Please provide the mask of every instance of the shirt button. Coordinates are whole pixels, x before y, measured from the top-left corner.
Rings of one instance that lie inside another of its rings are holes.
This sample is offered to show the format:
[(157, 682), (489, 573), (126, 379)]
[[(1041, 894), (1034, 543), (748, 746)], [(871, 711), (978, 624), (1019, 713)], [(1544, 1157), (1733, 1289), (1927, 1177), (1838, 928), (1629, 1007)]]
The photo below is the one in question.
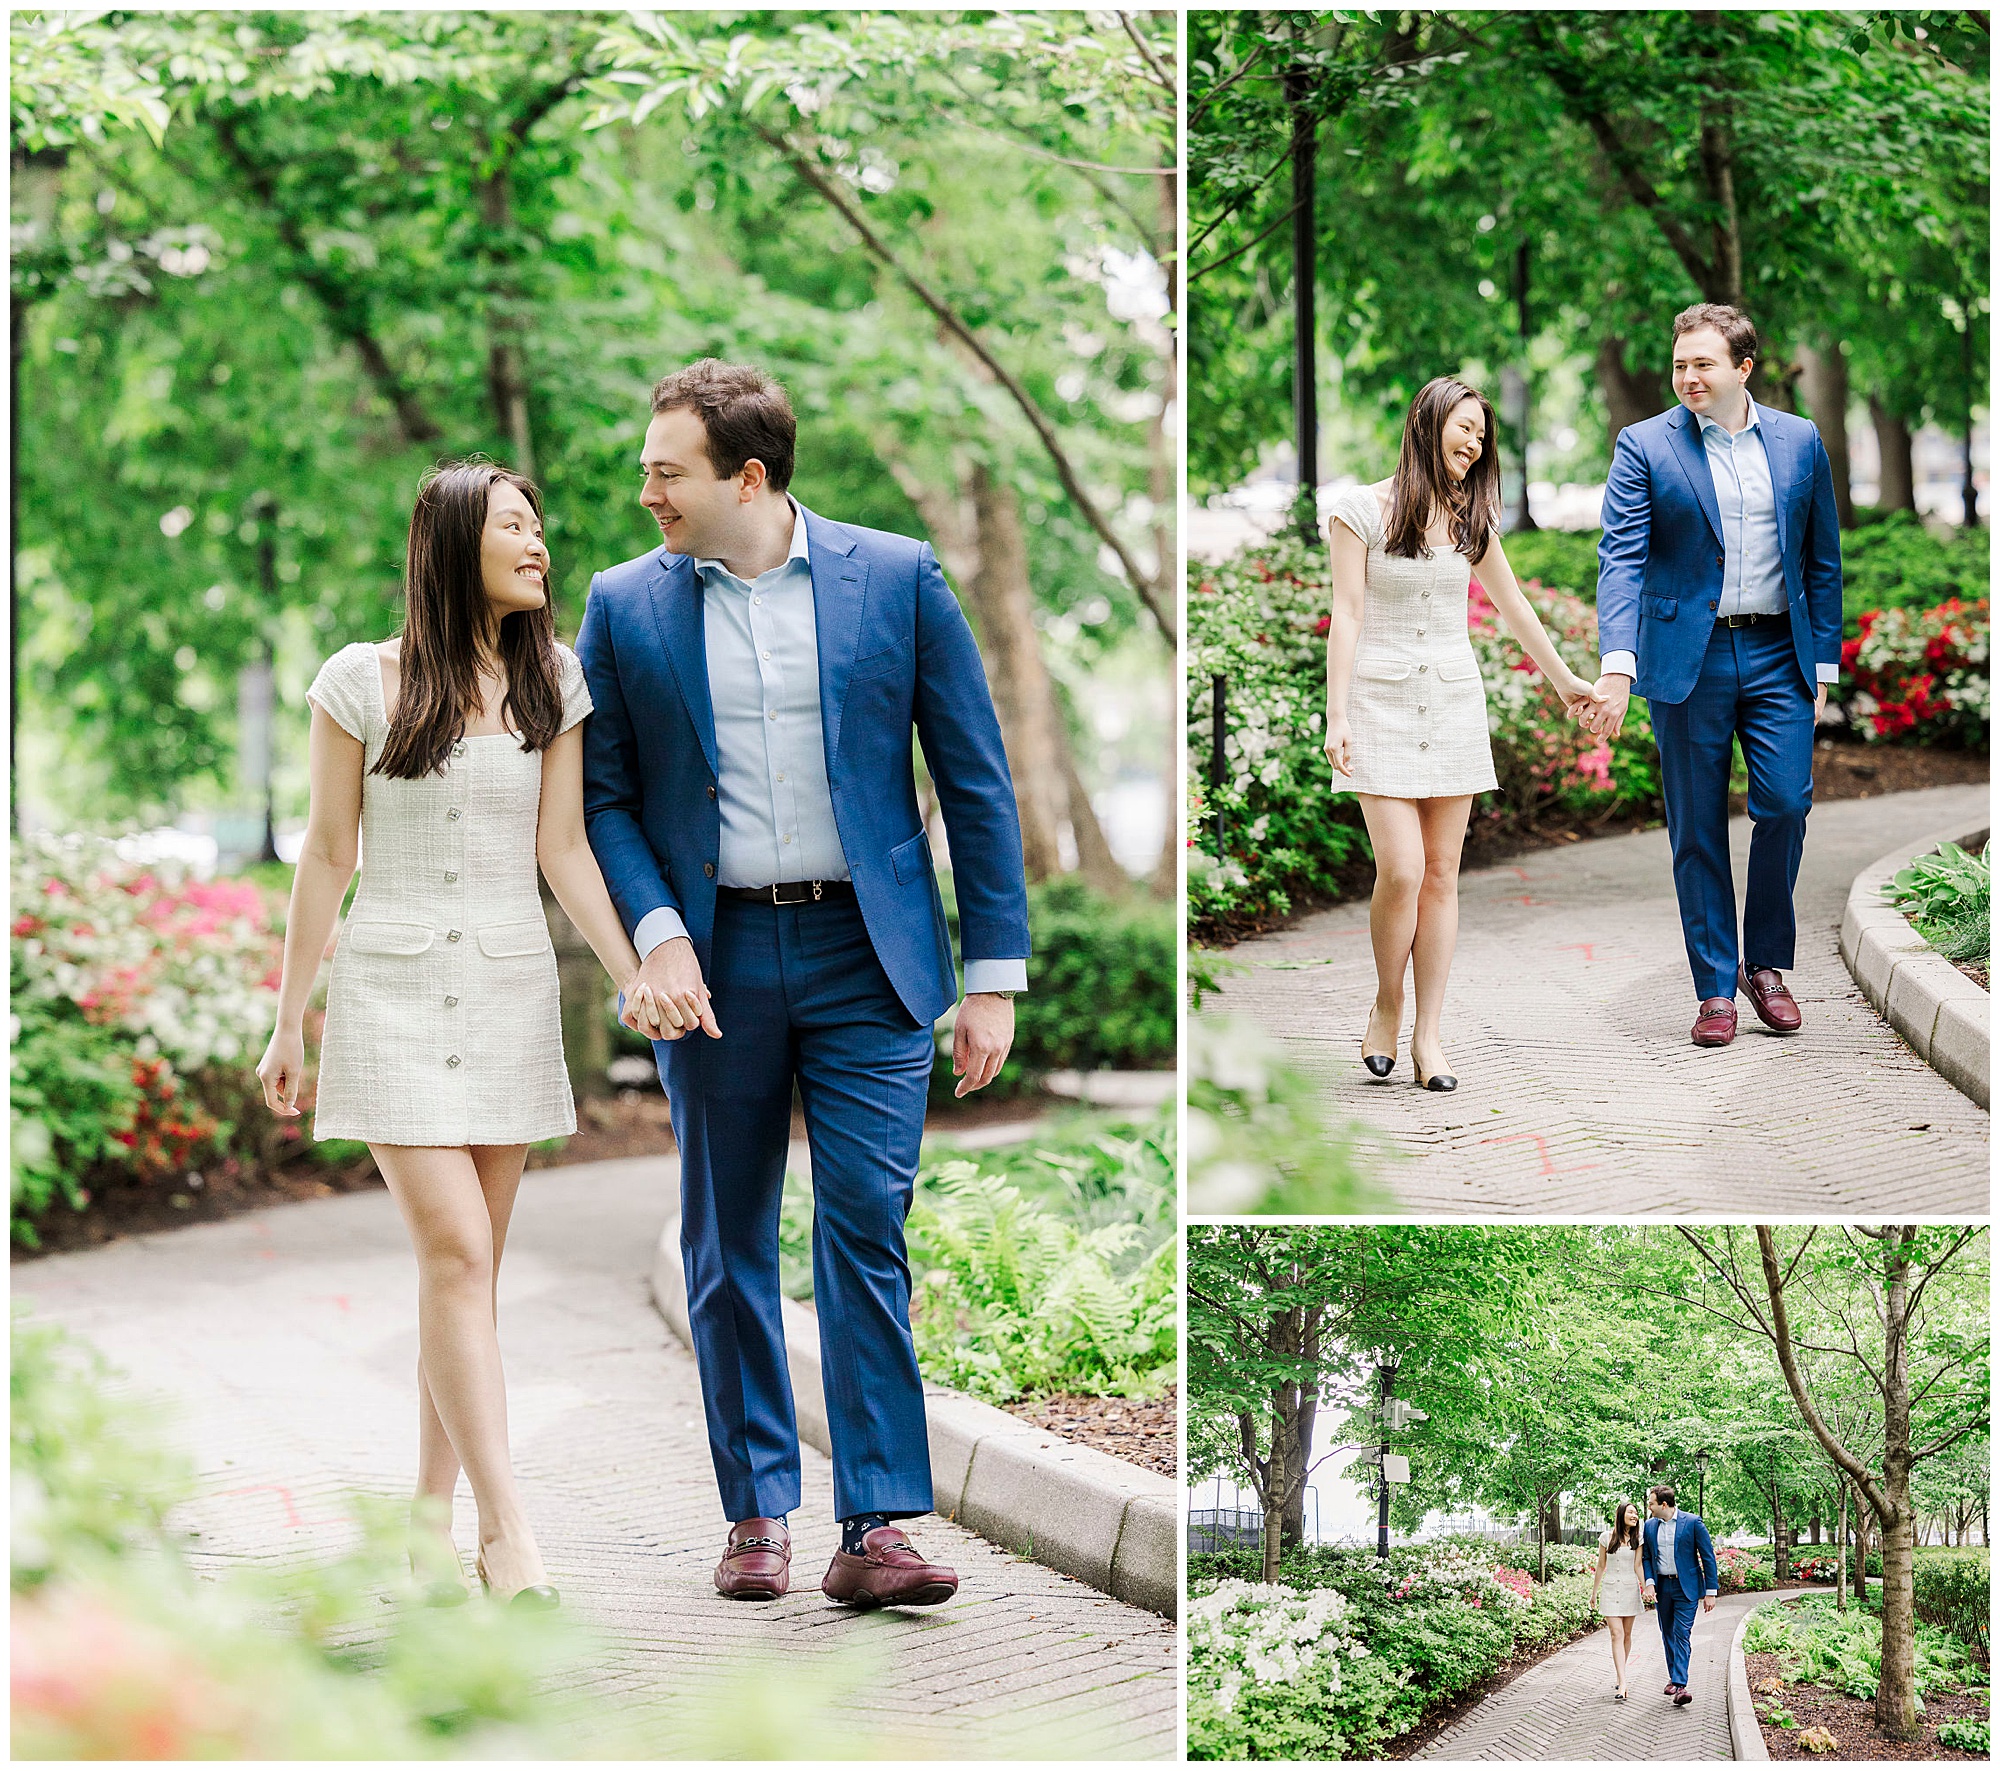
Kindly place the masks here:
[(460, 999), (454, 995), (449, 995), (444, 998), (445, 1007), (454, 1007), (458, 1005)]
[(752, 600), (753, 604), (760, 606), (763, 600), (761, 596), (753, 596)]
[(783, 841), (786, 845), (790, 845), (793, 840), (793, 836), (788, 833), (783, 836)]
[(455, 943), (460, 940), (462, 931), (454, 929), (449, 931), (446, 938), (449, 943)]
[(774, 710), (767, 712), (767, 718), (772, 721), (776, 721), (778, 717), (778, 713)]
[(781, 771), (776, 774), (776, 780), (781, 783), (785, 781), (787, 776)]
[(446, 1062), (448, 1067), (455, 1068), (460, 1065), (461, 1060), (458, 1055), (454, 1054), (447, 1057)]
[(764, 650), (759, 654), (763, 659), (768, 661), (772, 655), (769, 650)]
[(454, 871), (448, 871), (444, 873), (444, 878), (447, 883), (453, 883), (457, 880), (458, 874)]
[(714, 863), (704, 863), (704, 870), (705, 877), (714, 878), (716, 873), (716, 867)]

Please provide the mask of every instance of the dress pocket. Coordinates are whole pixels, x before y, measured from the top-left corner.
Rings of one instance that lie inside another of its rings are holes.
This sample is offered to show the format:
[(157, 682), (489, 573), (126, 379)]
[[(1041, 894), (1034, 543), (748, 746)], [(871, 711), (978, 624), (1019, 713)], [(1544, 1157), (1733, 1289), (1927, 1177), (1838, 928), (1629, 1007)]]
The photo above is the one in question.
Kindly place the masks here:
[(371, 921), (347, 924), (341, 944), (358, 953), (405, 956), (414, 956), (429, 950), (435, 937), (429, 925), (402, 922)]
[(1436, 673), (1439, 679), (1446, 682), (1464, 682), (1478, 679), (1480, 673), (1476, 659), (1469, 655), (1459, 658), (1448, 659), (1439, 663)]
[(1407, 660), (1378, 656), (1358, 658), (1354, 668), (1357, 678), (1374, 681), (1398, 681), (1407, 679), (1411, 673), (1411, 666)]
[(480, 927), (476, 934), (481, 952), (487, 957), (498, 958), (530, 956), (552, 951), (552, 943), (546, 923), (540, 919), (523, 919)]

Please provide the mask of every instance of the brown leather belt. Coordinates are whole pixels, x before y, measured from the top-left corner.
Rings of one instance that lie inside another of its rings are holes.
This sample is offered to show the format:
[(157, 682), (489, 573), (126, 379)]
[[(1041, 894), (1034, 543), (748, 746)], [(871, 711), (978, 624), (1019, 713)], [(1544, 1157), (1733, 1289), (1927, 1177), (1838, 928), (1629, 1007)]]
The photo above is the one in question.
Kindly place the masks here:
[(784, 906), (853, 899), (855, 894), (851, 880), (812, 880), (785, 883), (753, 888), (718, 886), (718, 895), (746, 902)]

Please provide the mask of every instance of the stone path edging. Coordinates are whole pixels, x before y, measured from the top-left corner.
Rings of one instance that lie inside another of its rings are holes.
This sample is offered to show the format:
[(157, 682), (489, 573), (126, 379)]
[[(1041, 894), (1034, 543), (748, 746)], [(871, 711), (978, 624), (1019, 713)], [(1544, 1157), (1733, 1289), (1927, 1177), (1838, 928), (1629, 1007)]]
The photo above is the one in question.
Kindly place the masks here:
[[(1763, 1609), (1761, 1605), (1744, 1614), (1738, 1623), (1731, 1642), (1728, 1684), (1728, 1714), (1732, 1746), (1736, 1760), (1768, 1761), (1769, 1754), (1754, 1707), (1753, 1695), (1749, 1686), (1743, 1644), (1749, 1623)], [(1770, 1601), (1779, 1602), (1812, 1596), (1819, 1588), (1805, 1588), (1769, 1594)]]
[(1852, 883), (1840, 929), (1840, 952), (1848, 970), (1873, 1005), (1933, 1069), (1981, 1107), (1990, 1109), (1990, 995), (1924, 942), (1900, 909), (1883, 898), (1882, 889), (1898, 871), (1946, 841), (1963, 843), (1976, 835), (1957, 828), (1900, 846), (1862, 871)]
[[(1018, 1554), (1023, 1554), (1129, 1604), (1172, 1618), (1178, 1607), (1179, 1494), (1175, 1481), (1029, 1425), (1004, 1411), (948, 1389), (927, 1384), (925, 1400), (937, 1513)], [(783, 1305), (787, 1353), (799, 1431), (804, 1441), (830, 1456), (816, 1317), (788, 1298)], [(651, 1288), (656, 1307), (682, 1342), (691, 1344), (677, 1212), (673, 1213), (661, 1232), (652, 1263)]]

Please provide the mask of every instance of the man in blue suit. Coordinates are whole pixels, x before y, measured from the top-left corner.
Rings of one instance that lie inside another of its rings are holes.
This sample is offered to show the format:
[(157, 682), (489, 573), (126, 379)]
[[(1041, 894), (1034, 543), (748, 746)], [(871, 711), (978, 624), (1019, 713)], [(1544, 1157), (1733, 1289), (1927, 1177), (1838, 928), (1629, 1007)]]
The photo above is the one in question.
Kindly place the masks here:
[(894, 1521), (932, 1510), (923, 1389), (908, 1324), (911, 1284), (904, 1239), (933, 1060), (932, 1024), (959, 998), (951, 945), (913, 776), (912, 739), (920, 742), (948, 834), (968, 992), (956, 1017), (953, 1066), (962, 1095), (992, 1080), (1012, 1044), (1014, 992), (1025, 987), (1029, 937), (1016, 800), (980, 657), (964, 617), (927, 544), (824, 520), (789, 497), (797, 428), (785, 392), (757, 370), (705, 360), (660, 381), (643, 447), (641, 502), (659, 525), (663, 546), (594, 577), (577, 647), (596, 709), (585, 736), (585, 811), (590, 840), (658, 1008), (649, 1025), (682, 1159), (682, 1255), (714, 1468), (731, 1531), (714, 1583), (729, 1598), (779, 1598), (789, 1589), (789, 1512), (800, 1503), (800, 1457), (781, 1318), (777, 1232), (795, 1086), (803, 1104), (815, 1192), (813, 1271), (841, 1543), (821, 1589), (857, 1606), (940, 1604), (957, 1589), (952, 1570), (926, 1562)]
[(1676, 1491), (1668, 1484), (1650, 1490), (1649, 1518), (1642, 1530), (1642, 1560), (1646, 1597), (1655, 1601), (1669, 1675), (1665, 1691), (1682, 1708), (1693, 1701), (1687, 1687), (1695, 1610), (1712, 1611), (1719, 1588), (1719, 1566), (1707, 1528), (1699, 1516), (1680, 1513), (1675, 1506)]
[[(1733, 307), (1699, 303), (1676, 316), (1673, 373), (1677, 407), (1619, 432), (1604, 498), (1598, 601), (1602, 673), (1587, 728), (1615, 736), (1631, 691), (1647, 698), (1658, 747), (1676, 890), (1699, 1009), (1691, 1036), (1697, 1046), (1726, 1047), (1736, 1036), (1738, 989), (1772, 1031), (1796, 1032), (1802, 1016), (1782, 977), (1795, 964), (1794, 890), (1811, 801), (1813, 733), (1840, 661), (1842, 577), (1837, 514), (1828, 457), (1815, 427), (1803, 418), (1756, 405), (1745, 390), (1759, 346), (1750, 319)], [(1728, 798), (1733, 737), (1739, 739), (1747, 770), (1751, 836), (1740, 946), (1728, 837)]]

